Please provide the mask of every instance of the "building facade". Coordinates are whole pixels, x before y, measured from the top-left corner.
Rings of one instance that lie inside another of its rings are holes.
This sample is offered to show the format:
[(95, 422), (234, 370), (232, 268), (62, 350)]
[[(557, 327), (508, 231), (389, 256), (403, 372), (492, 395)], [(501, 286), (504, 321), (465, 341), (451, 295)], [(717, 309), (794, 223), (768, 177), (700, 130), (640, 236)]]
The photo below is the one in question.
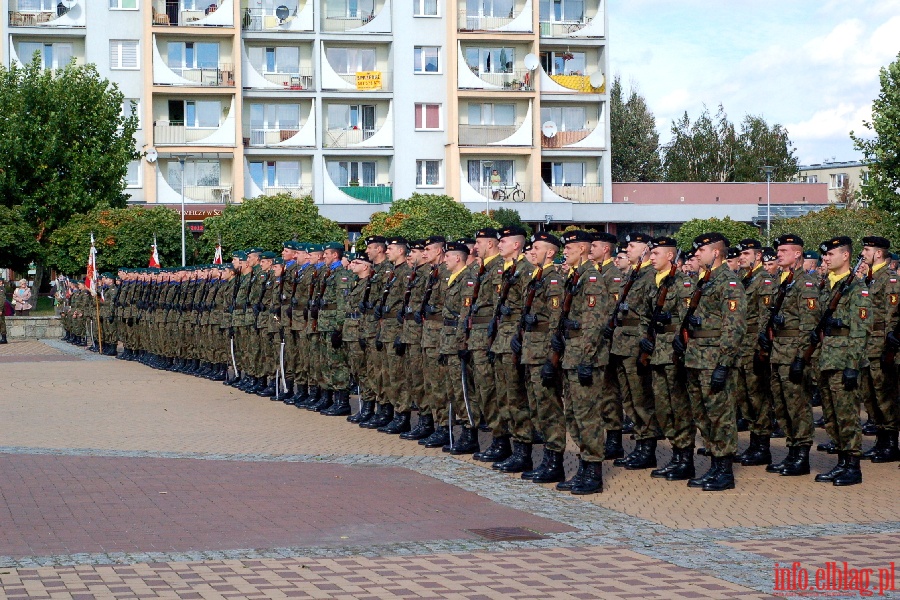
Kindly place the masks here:
[(199, 214), (247, 198), (279, 193), (313, 197), (323, 214), (344, 223), (366, 222), (374, 211), (386, 210), (392, 200), (418, 193), (448, 194), (462, 201), (491, 208), (512, 205), (540, 220), (555, 206), (611, 203), (608, 98), (606, 91), (608, 60), (606, 0), (419, 0), (394, 6), (392, 0), (8, 0), (0, 53), (7, 64), (29, 61), (37, 52), (46, 68), (56, 68), (70, 61), (95, 64), (101, 75), (117, 83), (126, 98), (123, 110), (136, 110), (141, 120), (135, 143), (144, 156), (129, 167), (127, 192), (135, 204), (191, 204)]
[(828, 201), (832, 204), (846, 204), (861, 189), (861, 185), (868, 181), (868, 167), (865, 163), (858, 161), (845, 161), (841, 162), (833, 160), (799, 167), (798, 174), (796, 180), (805, 183), (822, 183), (828, 185)]

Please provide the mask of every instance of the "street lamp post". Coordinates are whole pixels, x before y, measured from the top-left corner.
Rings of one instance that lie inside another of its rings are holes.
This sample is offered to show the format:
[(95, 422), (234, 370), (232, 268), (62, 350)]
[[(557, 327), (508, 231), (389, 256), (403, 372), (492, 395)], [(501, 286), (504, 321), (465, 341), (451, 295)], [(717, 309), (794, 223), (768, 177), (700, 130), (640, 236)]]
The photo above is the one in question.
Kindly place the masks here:
[(770, 185), (771, 176), (774, 171), (775, 167), (766, 165), (759, 169), (764, 172), (766, 176), (767, 189), (766, 232), (766, 237), (768, 241), (770, 239), (771, 221)]
[(491, 195), (493, 194), (493, 188), (491, 182), (491, 170), (493, 166), (493, 161), (482, 161), (483, 168), (487, 168), (489, 176), (488, 180), (489, 184), (489, 191), (486, 195), (486, 207), (485, 214), (490, 217), (489, 203), (491, 199)]
[(184, 192), (185, 166), (186, 156), (179, 157), (179, 161), (181, 168), (181, 245), (182, 267), (186, 267), (186, 239), (185, 228), (186, 224), (185, 213), (185, 192)]

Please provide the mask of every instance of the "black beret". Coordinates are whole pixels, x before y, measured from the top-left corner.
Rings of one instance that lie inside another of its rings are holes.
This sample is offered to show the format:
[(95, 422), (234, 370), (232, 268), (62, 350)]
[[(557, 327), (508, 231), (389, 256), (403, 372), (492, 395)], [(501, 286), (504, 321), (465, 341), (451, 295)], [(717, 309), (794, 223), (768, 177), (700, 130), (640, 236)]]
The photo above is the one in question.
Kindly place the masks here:
[(752, 238), (741, 239), (737, 246), (741, 251), (748, 250), (761, 250), (762, 246), (760, 241)]
[(387, 245), (396, 245), (409, 246), (409, 243), (407, 239), (401, 236), (395, 236), (397, 237), (392, 237), (387, 240)]
[(610, 233), (606, 232), (600, 232), (593, 234), (593, 241), (606, 242), (614, 245), (618, 243), (618, 240), (616, 236)]
[(351, 260), (355, 260), (362, 261), (367, 263), (372, 264), (372, 260), (369, 258), (367, 254), (363, 253), (356, 253), (351, 259)]
[(620, 244), (617, 248), (616, 253), (625, 253), (627, 250), (627, 244)]
[(730, 244), (727, 238), (720, 233), (716, 232), (709, 232), (696, 237), (693, 241), (693, 248), (696, 250), (704, 246), (715, 243), (722, 242), (728, 247)]
[(867, 236), (862, 239), (862, 245), (867, 246), (884, 249), (886, 250), (890, 249), (890, 241), (884, 237), (876, 236)]
[(388, 242), (384, 236), (376, 235), (366, 237), (365, 241), (366, 245), (374, 243), (386, 244)]
[(445, 244), (447, 239), (443, 236), (430, 236), (423, 241), (425, 246), (433, 244)]
[(533, 249), (533, 243), (529, 237), (525, 242), (523, 246), (522, 251), (525, 252), (529, 251)]
[(726, 259), (732, 259), (739, 258), (741, 253), (740, 248), (736, 247), (729, 247), (726, 251)]
[(459, 243), (470, 245), (474, 245), (475, 243), (475, 239), (473, 238), (463, 237), (465, 238), (460, 238), (455, 241)]
[(592, 234), (588, 232), (580, 230), (573, 230), (566, 232), (562, 235), (561, 240), (562, 244), (565, 245), (570, 243), (581, 242), (590, 243), (592, 240)]
[(762, 247), (762, 260), (765, 262), (771, 261), (776, 259), (777, 254), (774, 248), (770, 247)]
[(891, 253), (890, 258), (893, 261), (900, 260), (900, 255), (899, 255), (896, 253)]
[(802, 247), (805, 244), (802, 238), (794, 234), (784, 234), (778, 238), (774, 241), (773, 245), (776, 250), (782, 245), (797, 245)]
[(458, 242), (448, 242), (445, 247), (445, 252), (461, 252), (467, 255), (469, 254), (469, 250), (468, 246), (464, 243)]
[(819, 247), (822, 252), (826, 253), (830, 250), (844, 246), (850, 247), (852, 252), (852, 247), (853, 243), (851, 238), (847, 236), (838, 236), (822, 242)]
[(663, 236), (652, 239), (650, 243), (651, 248), (660, 247), (666, 247), (677, 248), (677, 242), (674, 238)]
[(499, 232), (499, 236), (501, 239), (506, 237), (521, 236), (526, 237), (526, 232), (523, 228), (516, 226), (510, 226), (504, 228)]
[(554, 245), (560, 247), (562, 244), (559, 238), (549, 233), (545, 232), (536, 232), (530, 239), (531, 243), (538, 242), (536, 241), (546, 242)]
[(421, 239), (411, 240), (409, 244), (410, 249), (415, 250), (424, 250), (425, 244), (425, 240)]
[(484, 238), (499, 239), (500, 235), (496, 229), (488, 227), (488, 228), (481, 229), (476, 232), (475, 237), (476, 239), (480, 238)]
[(649, 244), (652, 239), (649, 235), (643, 233), (637, 232), (631, 232), (624, 237), (624, 241), (626, 244), (631, 242), (635, 242)]

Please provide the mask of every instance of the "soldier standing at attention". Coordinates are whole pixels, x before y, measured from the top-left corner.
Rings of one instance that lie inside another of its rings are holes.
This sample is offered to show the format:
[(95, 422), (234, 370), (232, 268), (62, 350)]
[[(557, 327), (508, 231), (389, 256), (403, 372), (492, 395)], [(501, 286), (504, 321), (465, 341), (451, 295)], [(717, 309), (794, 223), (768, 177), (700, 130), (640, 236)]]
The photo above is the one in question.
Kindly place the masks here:
[(687, 370), (687, 388), (695, 418), (711, 460), (711, 466), (703, 476), (689, 480), (688, 487), (701, 487), (706, 491), (720, 491), (734, 488), (733, 457), (737, 450), (736, 406), (733, 391), (725, 389), (730, 370), (738, 366), (742, 343), (746, 329), (746, 294), (735, 273), (723, 265), (728, 240), (720, 233), (708, 233), (695, 238), (693, 246), (700, 264), (711, 272), (709, 279), (699, 290), (701, 294), (693, 315), (689, 316), (689, 339), (685, 341), (680, 330), (672, 343), (676, 354), (684, 356), (684, 365)]
[(805, 366), (802, 356), (810, 342), (810, 333), (816, 328), (821, 312), (819, 297), (818, 278), (807, 273), (803, 268), (803, 239), (793, 234), (784, 234), (775, 241), (777, 263), (782, 270), (778, 283), (785, 286), (784, 299), (779, 313), (774, 316), (775, 329), (774, 338), (770, 341), (766, 331), (759, 331), (758, 340), (760, 348), (771, 355), (771, 387), (776, 415), (785, 432), (788, 455), (784, 460), (767, 466), (766, 471), (787, 476), (809, 475), (809, 453), (813, 440), (813, 421), (809, 395), (803, 384)]
[(862, 256), (869, 267), (866, 278), (871, 306), (871, 331), (866, 350), (869, 365), (862, 372), (862, 393), (867, 413), (876, 426), (876, 444), (861, 456), (875, 463), (900, 461), (900, 450), (898, 446), (898, 427), (900, 423), (900, 407), (897, 400), (897, 374), (895, 365), (883, 365), (881, 358), (886, 349), (895, 354), (900, 350), (900, 340), (893, 332), (893, 326), (897, 322), (900, 303), (900, 285), (897, 274), (888, 265), (890, 242), (882, 237), (872, 236), (863, 238)]
[(851, 270), (852, 240), (844, 235), (823, 242), (820, 246), (824, 262), (829, 271), (827, 289), (821, 300), (828, 303), (830, 309), (835, 293), (843, 292), (832, 315), (825, 324), (818, 363), (818, 386), (822, 396), (822, 408), (827, 432), (837, 445), (839, 462), (832, 470), (814, 477), (816, 482), (832, 482), (834, 486), (847, 486), (862, 483), (860, 465), (862, 433), (859, 421), (860, 375), (867, 361), (867, 340), (872, 322), (870, 292), (864, 285), (856, 280)]
[(318, 299), (316, 330), (314, 334), (318, 339), (317, 346), (322, 349), (317, 359), (321, 364), (319, 384), (323, 391), (323, 400), (310, 409), (331, 416), (348, 416), (351, 411), (349, 400), (350, 373), (342, 336), (344, 323), (349, 308), (347, 299), (352, 287), (352, 273), (344, 267), (342, 262), (344, 247), (341, 242), (327, 242), (323, 247), (324, 272), (319, 276), (323, 278), (321, 295)]

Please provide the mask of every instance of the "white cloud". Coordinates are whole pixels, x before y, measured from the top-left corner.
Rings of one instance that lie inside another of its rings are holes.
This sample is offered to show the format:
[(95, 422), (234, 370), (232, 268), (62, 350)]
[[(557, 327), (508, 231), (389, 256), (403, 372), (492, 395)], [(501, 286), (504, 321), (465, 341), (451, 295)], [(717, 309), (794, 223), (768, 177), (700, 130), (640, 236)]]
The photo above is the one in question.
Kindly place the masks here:
[(839, 24), (826, 35), (812, 39), (803, 46), (807, 57), (810, 61), (820, 64), (843, 62), (847, 56), (858, 48), (860, 39), (865, 31), (865, 25), (858, 19), (850, 19)]
[(863, 120), (871, 120), (871, 106), (855, 106), (851, 104), (841, 104), (835, 107), (831, 107), (817, 111), (809, 118), (801, 122), (785, 125), (794, 140), (823, 140), (849, 136), (851, 130), (860, 133), (863, 129)]

